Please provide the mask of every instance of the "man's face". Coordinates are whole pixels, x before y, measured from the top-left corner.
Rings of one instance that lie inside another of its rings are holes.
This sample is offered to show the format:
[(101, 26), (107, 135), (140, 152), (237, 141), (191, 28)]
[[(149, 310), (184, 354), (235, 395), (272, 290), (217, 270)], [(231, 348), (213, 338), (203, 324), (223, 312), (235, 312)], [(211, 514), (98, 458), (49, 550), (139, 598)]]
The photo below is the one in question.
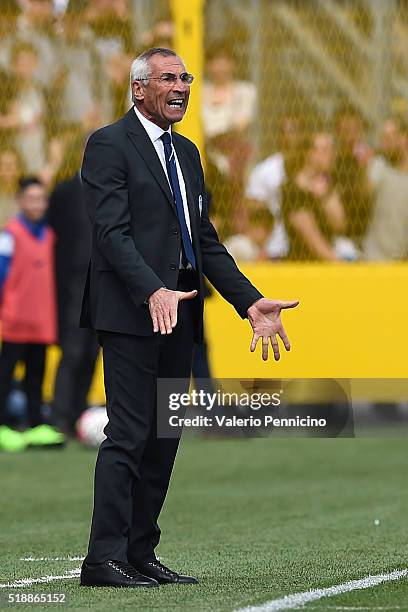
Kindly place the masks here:
[(48, 205), (46, 193), (44, 187), (40, 185), (33, 184), (25, 189), (18, 197), (18, 203), (21, 211), (25, 216), (28, 219), (33, 222), (40, 221), (45, 215)]
[[(167, 57), (157, 54), (150, 58), (149, 62), (150, 70), (150, 78), (147, 85), (143, 85), (140, 81), (136, 81), (132, 86), (133, 96), (137, 103), (137, 107), (145, 117), (164, 129), (168, 129), (168, 126), (182, 120), (187, 109), (190, 92), (190, 86), (182, 81), (179, 77), (184, 73), (186, 73), (186, 69), (180, 58), (173, 56)], [(164, 80), (158, 80), (162, 77), (165, 78), (167, 74), (172, 74), (177, 76), (177, 80), (173, 83), (169, 83)]]

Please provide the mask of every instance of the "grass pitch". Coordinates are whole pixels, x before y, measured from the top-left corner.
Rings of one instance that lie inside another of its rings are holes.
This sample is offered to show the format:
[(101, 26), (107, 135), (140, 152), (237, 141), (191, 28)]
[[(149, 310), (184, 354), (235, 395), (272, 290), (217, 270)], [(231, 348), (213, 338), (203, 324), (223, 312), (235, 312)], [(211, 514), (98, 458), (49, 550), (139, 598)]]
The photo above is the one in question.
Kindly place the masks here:
[[(7, 593), (66, 593), (68, 603), (63, 606), (33, 604), (13, 606), (17, 609), (110, 609), (231, 611), (244, 606), (260, 604), (286, 595), (324, 587), (408, 567), (408, 537), (407, 444), (405, 439), (307, 439), (206, 440), (186, 437), (181, 446), (169, 494), (161, 522), (163, 537), (158, 553), (165, 564), (182, 572), (190, 572), (200, 579), (199, 587), (167, 586), (149, 590), (85, 589), (79, 587), (77, 578), (57, 581), (16, 589), (0, 589), (3, 606)], [(85, 554), (92, 508), (92, 487), (95, 453), (74, 444), (64, 451), (35, 451), (14, 456), (0, 455), (1, 482), (0, 583), (8, 583), (18, 579), (62, 574), (81, 565), (79, 561), (20, 561), (22, 557), (65, 557)], [(370, 609), (408, 610), (408, 580), (402, 580), (318, 601), (303, 608), (323, 610), (359, 607)]]

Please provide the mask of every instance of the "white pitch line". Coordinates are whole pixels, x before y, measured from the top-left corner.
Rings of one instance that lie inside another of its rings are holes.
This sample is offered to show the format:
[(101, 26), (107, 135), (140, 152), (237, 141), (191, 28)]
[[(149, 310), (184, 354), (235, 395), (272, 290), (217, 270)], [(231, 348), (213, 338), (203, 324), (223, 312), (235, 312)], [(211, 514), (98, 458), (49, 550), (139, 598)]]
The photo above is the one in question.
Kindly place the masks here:
[(397, 580), (408, 576), (408, 569), (396, 570), (390, 573), (371, 576), (362, 579), (350, 581), (343, 584), (333, 586), (327, 588), (315, 589), (300, 593), (284, 596), (283, 598), (272, 600), (263, 604), (241, 608), (236, 612), (272, 612), (294, 608), (305, 605), (307, 603), (318, 600), (325, 597), (330, 597), (356, 590), (371, 588), (385, 582)]
[[(351, 606), (328, 606), (328, 605), (324, 608), (327, 610), (336, 610), (359, 611), (367, 611), (371, 612), (375, 610), (376, 611), (390, 611), (395, 612), (395, 610), (399, 610), (402, 608), (399, 606), (391, 606), (393, 607), (388, 606), (384, 607), (384, 606)], [(306, 610), (318, 610), (321, 612), (322, 608), (319, 606), (308, 606)]]
[(68, 570), (62, 575), (54, 575), (46, 576), (35, 578), (26, 578), (14, 581), (14, 582), (4, 584), (0, 584), (0, 589), (9, 588), (15, 588), (29, 586), (33, 584), (43, 583), (47, 583), (58, 580), (64, 580), (71, 579), (79, 577), (81, 571), (80, 568), (75, 568), (77, 569)]
[(31, 557), (23, 557), (19, 559), (20, 561), (29, 562), (48, 562), (67, 561), (74, 562), (79, 561), (83, 561), (85, 557), (81, 556), (56, 557), (33, 557), (29, 556)]

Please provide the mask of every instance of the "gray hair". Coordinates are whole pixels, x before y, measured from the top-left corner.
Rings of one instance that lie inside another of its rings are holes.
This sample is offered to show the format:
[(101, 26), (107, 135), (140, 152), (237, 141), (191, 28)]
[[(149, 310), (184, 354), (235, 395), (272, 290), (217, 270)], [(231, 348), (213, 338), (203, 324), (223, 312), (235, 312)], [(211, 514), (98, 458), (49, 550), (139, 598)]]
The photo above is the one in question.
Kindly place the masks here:
[[(150, 58), (156, 55), (161, 55), (165, 57), (172, 57), (170, 56), (178, 57), (177, 53), (171, 49), (158, 47), (154, 47), (147, 50), (140, 54), (132, 63), (130, 73), (130, 87), (132, 92), (132, 86), (135, 81), (141, 81), (144, 85), (148, 84), (150, 68), (149, 63)], [(133, 98), (133, 91), (132, 94), (132, 101), (135, 102)]]
[(147, 59), (139, 56), (133, 62), (131, 66), (130, 75), (130, 86), (132, 86), (135, 81), (141, 81), (145, 86), (148, 82), (149, 70), (149, 64)]

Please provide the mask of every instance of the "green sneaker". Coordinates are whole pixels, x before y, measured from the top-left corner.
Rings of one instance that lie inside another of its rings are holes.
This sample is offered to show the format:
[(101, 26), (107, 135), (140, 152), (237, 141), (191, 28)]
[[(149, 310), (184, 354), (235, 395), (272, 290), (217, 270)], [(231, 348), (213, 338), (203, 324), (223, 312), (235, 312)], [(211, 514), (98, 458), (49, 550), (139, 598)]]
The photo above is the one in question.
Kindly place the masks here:
[(64, 434), (63, 434), (53, 427), (47, 424), (43, 424), (32, 428), (27, 429), (24, 433), (25, 440), (28, 446), (37, 448), (52, 447), (57, 447), (65, 445), (66, 441)]
[(0, 451), (11, 452), (18, 452), (22, 451), (26, 449), (27, 445), (24, 434), (6, 426), (0, 426)]

